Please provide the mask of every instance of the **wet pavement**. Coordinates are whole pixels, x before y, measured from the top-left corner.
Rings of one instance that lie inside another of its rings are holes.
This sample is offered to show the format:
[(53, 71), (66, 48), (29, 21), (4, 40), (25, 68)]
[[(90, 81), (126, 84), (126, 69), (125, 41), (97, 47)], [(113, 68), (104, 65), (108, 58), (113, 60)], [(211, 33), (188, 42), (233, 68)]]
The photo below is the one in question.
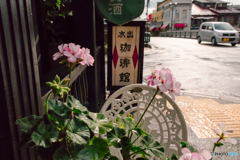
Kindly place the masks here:
[(160, 69), (163, 67), (171, 69), (173, 74), (182, 85), (181, 87), (183, 95), (188, 95), (198, 97), (204, 97), (213, 98), (220, 103), (239, 103), (240, 101), (240, 44), (233, 47), (229, 44), (219, 44), (216, 46), (212, 46), (211, 43), (206, 42), (202, 42), (202, 44), (198, 44), (196, 39), (173, 38), (169, 37), (151, 37), (150, 45), (152, 46), (152, 49), (145, 48), (144, 52), (144, 56), (143, 79), (149, 76), (150, 72), (149, 68), (152, 66), (156, 66), (156, 69)]
[[(240, 104), (240, 44), (233, 47), (229, 44), (222, 44), (212, 47), (210, 43), (197, 44), (197, 40), (193, 39), (159, 37), (151, 37), (151, 43), (152, 49), (145, 48), (144, 53), (143, 83), (146, 84), (145, 78), (147, 78), (150, 74), (150, 67), (155, 66), (157, 70), (163, 67), (171, 69), (173, 74), (182, 85), (181, 88), (181, 96), (176, 98), (176, 102), (183, 114), (187, 123), (188, 135), (188, 142), (198, 150), (204, 148), (209, 151), (212, 151), (213, 145), (218, 139), (211, 129), (212, 128), (218, 128), (217, 124), (221, 122), (225, 123), (227, 127), (235, 130), (235, 133), (229, 136), (238, 140), (238, 144), (234, 145), (224, 142), (222, 147), (216, 149), (215, 152), (236, 152), (240, 154), (240, 118), (239, 114)], [(240, 155), (237, 156), (215, 156), (212, 160), (240, 160)]]

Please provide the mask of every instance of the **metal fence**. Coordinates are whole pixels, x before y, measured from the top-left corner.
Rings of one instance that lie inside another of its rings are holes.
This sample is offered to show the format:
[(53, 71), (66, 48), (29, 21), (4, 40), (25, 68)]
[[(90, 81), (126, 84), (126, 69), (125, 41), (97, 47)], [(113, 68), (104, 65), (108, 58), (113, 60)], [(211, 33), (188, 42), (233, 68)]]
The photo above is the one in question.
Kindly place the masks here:
[[(190, 38), (197, 39), (199, 30), (195, 30), (191, 31), (192, 30), (188, 31), (174, 31), (164, 32), (160, 32), (160, 37), (171, 37), (186, 38)], [(240, 31), (239, 33), (239, 40), (240, 38)], [(240, 45), (240, 40), (238, 42)]]
[(164, 32), (160, 32), (160, 37), (172, 37), (187, 38), (197, 38), (198, 32), (200, 31), (196, 30), (193, 30), (195, 31), (176, 31)]

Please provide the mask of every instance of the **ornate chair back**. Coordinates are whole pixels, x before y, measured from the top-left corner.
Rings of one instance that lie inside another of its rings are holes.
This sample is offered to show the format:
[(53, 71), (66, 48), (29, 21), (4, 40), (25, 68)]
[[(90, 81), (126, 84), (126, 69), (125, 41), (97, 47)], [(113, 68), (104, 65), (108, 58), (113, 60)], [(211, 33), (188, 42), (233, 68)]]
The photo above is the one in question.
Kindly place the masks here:
[[(167, 95), (159, 91), (157, 95), (151, 104), (143, 118), (141, 122), (141, 128), (146, 132), (152, 135), (155, 140), (156, 138), (165, 149), (165, 153), (168, 157), (174, 153), (177, 155), (181, 155), (181, 150), (180, 141), (183, 141), (187, 142), (187, 129), (185, 120), (179, 108), (175, 102)], [(122, 88), (113, 93), (107, 100), (101, 110), (101, 112), (113, 122), (115, 122), (118, 117), (120, 119), (117, 125), (119, 126), (121, 122), (121, 119), (125, 117), (130, 114), (134, 116), (134, 121), (137, 122), (140, 118), (145, 109), (156, 92), (156, 88), (150, 87), (145, 85), (137, 84), (133, 84)], [(120, 159), (122, 159), (119, 149), (111, 148), (111, 153), (116, 156)], [(157, 160), (159, 158), (152, 157), (148, 158)], [(135, 143), (139, 143), (139, 140), (135, 142)], [(137, 137), (133, 137), (134, 140)]]

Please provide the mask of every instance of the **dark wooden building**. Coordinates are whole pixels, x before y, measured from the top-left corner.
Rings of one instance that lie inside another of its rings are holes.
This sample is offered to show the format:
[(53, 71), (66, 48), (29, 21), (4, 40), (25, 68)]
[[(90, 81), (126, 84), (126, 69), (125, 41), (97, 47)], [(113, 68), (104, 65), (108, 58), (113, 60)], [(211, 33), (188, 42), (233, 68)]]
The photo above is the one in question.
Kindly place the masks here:
[(44, 112), (43, 102), (49, 89), (46, 85), (46, 81), (51, 81), (57, 73), (61, 79), (68, 76), (68, 72), (65, 66), (61, 66), (56, 62), (52, 62), (52, 56), (57, 50), (57, 44), (73, 42), (90, 49), (91, 54), (95, 59), (94, 66), (90, 67), (82, 66), (78, 66), (72, 74), (71, 89), (71, 93), (81, 101), (91, 111), (99, 111), (105, 99), (104, 38), (104, 29), (103, 20), (96, 12), (94, 0), (62, 0), (60, 4), (52, 3), (47, 4), (42, 0), (1, 0), (0, 5), (0, 98), (1, 111), (0, 114), (1, 121), (0, 126), (0, 160), (33, 160), (38, 159), (34, 151), (30, 149), (19, 150), (18, 145), (21, 132), (15, 124), (16, 119), (33, 114), (41, 116)]

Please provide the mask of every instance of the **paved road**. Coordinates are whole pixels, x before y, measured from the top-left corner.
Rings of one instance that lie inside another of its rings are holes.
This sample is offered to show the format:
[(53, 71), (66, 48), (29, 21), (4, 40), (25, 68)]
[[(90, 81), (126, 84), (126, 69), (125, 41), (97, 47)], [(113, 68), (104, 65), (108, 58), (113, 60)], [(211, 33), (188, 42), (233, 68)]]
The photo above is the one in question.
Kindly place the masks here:
[(163, 67), (171, 69), (173, 74), (182, 85), (182, 93), (185, 95), (194, 95), (198, 96), (210, 97), (221, 100), (228, 100), (232, 102), (240, 102), (240, 44), (233, 47), (229, 44), (220, 44), (216, 46), (212, 46), (211, 44), (206, 42), (202, 42), (202, 44), (198, 44), (196, 39), (171, 38), (165, 37), (151, 37), (151, 41), (152, 49), (145, 49), (144, 54), (144, 68), (143, 75), (144, 79), (150, 75), (150, 70), (148, 69), (152, 66), (156, 66), (157, 69), (161, 69)]

